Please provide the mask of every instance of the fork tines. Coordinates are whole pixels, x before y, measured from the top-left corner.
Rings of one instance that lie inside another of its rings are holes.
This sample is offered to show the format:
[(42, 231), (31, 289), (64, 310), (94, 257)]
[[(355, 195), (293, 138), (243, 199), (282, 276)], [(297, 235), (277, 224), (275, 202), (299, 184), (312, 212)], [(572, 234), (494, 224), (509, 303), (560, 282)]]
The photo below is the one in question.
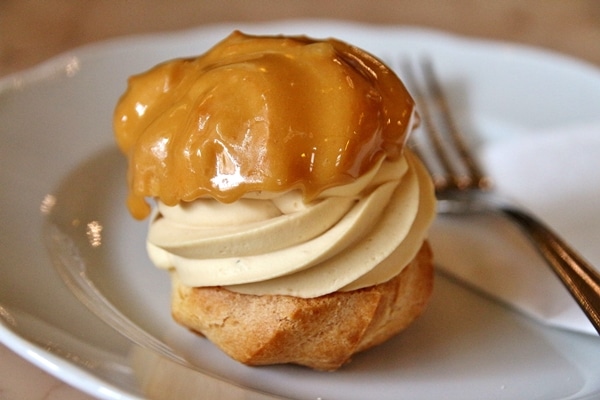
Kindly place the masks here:
[(486, 188), (490, 186), (490, 180), (482, 172), (471, 152), (463, 136), (458, 129), (454, 120), (446, 97), (434, 70), (432, 62), (428, 59), (422, 59), (419, 65), (418, 75), (410, 62), (406, 62), (402, 69), (405, 74), (404, 78), (415, 99), (422, 121), (422, 129), (425, 135), (419, 136), (413, 135), (409, 143), (410, 147), (419, 155), (431, 173), (437, 191), (451, 189)]

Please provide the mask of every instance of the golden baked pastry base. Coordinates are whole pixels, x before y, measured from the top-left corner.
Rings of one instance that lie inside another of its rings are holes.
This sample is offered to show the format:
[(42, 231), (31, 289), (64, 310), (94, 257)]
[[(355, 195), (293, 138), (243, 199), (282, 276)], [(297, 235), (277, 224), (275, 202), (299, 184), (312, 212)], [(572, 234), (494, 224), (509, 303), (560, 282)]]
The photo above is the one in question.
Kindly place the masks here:
[(289, 363), (302, 365), (319, 370), (335, 370), (351, 360), (352, 355), (381, 343), (404, 329), (423, 312), (433, 290), (433, 269), (431, 251), (426, 242), (413, 261), (399, 275), (387, 282), (370, 287), (347, 292), (338, 292), (315, 298), (306, 299), (280, 295), (268, 295), (258, 296), (235, 293), (219, 287), (197, 288), (186, 287), (173, 279), (172, 314), (177, 322), (205, 336), (232, 358), (247, 365), (261, 365)]

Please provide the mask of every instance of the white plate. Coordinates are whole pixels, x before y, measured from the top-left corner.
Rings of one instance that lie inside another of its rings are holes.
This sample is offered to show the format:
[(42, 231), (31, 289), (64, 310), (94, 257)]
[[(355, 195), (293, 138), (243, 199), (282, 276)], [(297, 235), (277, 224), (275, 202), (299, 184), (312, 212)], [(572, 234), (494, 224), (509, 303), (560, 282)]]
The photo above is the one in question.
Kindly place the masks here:
[(468, 40), (420, 30), (360, 26), (328, 22), (300, 21), (246, 26), (218, 26), (169, 35), (131, 38), (75, 50), (27, 72), (0, 80), (1, 194), (2, 230), (0, 284), (0, 340), (10, 348), (56, 376), (99, 398), (185, 398), (197, 393), (207, 398), (267, 398), (269, 394), (282, 397), (316, 399), (412, 398), (417, 399), (444, 398), (448, 399), (587, 398), (600, 396), (600, 343), (596, 337), (545, 328), (439, 275), (428, 313), (402, 334), (379, 347), (355, 357), (353, 362), (336, 373), (321, 373), (294, 366), (251, 368), (233, 362), (206, 341), (173, 324), (169, 314), (169, 283), (165, 273), (150, 266), (144, 247), (146, 225), (132, 220), (124, 207), (124, 161), (115, 148), (111, 130), (111, 112), (128, 76), (169, 58), (198, 54), (236, 28), (255, 33), (303, 33), (318, 37), (337, 36), (390, 60), (426, 54), (433, 58), (459, 112), (460, 124), (483, 140), (501, 140), (504, 134), (519, 135), (531, 130), (597, 119), (600, 102), (600, 73), (590, 66), (552, 54), (507, 44)]

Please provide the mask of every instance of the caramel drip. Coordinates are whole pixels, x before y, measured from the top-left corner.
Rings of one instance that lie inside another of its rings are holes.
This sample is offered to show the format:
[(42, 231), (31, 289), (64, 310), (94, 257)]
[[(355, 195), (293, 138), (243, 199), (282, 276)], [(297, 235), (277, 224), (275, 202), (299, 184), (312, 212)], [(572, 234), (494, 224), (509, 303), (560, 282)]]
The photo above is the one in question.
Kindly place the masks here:
[(207, 195), (226, 203), (235, 201), (247, 192), (260, 191), (278, 192), (299, 188), (308, 201), (329, 187), (350, 183), (374, 166), (382, 157), (395, 158), (399, 156), (413, 121), (414, 103), (404, 86), (391, 70), (371, 55), (337, 40), (318, 41), (304, 37), (257, 37), (235, 32), (200, 57), (190, 59), (177, 59), (161, 64), (146, 72), (130, 78), (128, 88), (117, 105), (114, 117), (114, 127), (118, 145), (129, 158), (129, 209), (136, 218), (143, 219), (149, 214), (149, 207), (143, 199), (147, 196), (156, 197), (169, 206)]

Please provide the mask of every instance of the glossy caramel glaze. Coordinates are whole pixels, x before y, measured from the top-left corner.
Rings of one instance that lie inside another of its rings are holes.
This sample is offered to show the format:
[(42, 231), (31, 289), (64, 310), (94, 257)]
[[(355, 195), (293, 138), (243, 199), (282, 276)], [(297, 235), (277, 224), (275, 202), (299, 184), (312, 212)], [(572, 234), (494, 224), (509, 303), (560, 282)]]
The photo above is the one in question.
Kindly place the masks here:
[(161, 64), (146, 72), (130, 78), (128, 88), (117, 105), (114, 117), (115, 135), (120, 148), (129, 158), (129, 209), (136, 218), (145, 218), (151, 210), (143, 198), (150, 195), (169, 205), (209, 196), (226, 203), (235, 201), (246, 193), (259, 191), (278, 192), (300, 188), (306, 201), (312, 199), (327, 188), (349, 183), (373, 167), (381, 157), (395, 158), (399, 156), (414, 121), (414, 103), (406, 89), (393, 72), (377, 59), (357, 48), (333, 39), (319, 41), (304, 37), (257, 37), (235, 32), (203, 55), (196, 58), (174, 60)]

